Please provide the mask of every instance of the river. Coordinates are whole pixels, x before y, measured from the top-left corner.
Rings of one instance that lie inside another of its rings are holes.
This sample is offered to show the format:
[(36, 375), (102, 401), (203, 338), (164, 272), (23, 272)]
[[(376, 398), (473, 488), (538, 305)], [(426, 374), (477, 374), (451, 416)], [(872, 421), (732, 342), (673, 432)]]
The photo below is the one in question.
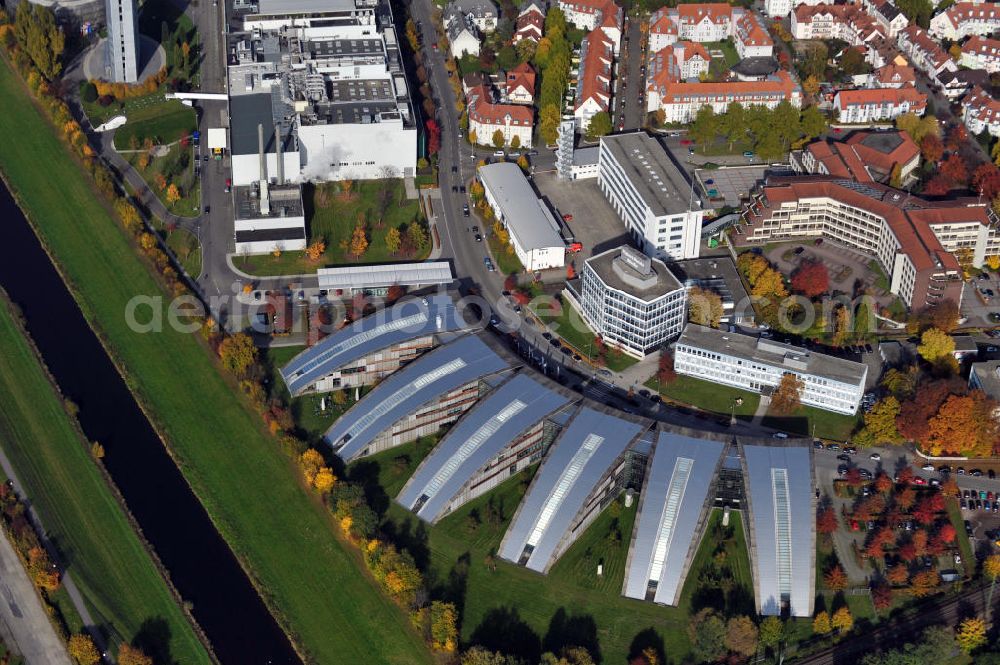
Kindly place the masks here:
[(64, 394), (79, 406), (79, 420), (88, 440), (100, 441), (107, 453), (104, 463), (131, 511), (168, 571), (181, 596), (193, 605), (193, 612), (223, 664), (300, 663), (290, 644), (186, 482), (110, 360), (4, 184), (0, 180), (0, 219), (4, 220), (4, 260), (0, 262), (0, 283), (24, 314), (27, 328)]

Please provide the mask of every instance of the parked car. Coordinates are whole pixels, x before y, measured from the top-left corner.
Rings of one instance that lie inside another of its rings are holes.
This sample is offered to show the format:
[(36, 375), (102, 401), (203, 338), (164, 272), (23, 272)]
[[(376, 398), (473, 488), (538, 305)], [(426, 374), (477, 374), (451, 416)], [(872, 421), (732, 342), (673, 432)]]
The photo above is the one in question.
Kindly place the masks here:
[(839, 451), (840, 449), (840, 445), (835, 443), (831, 443), (827, 445), (827, 449), (833, 451)]
[(878, 461), (881, 460), (881, 456), (879, 453), (875, 452), (870, 454), (869, 457), (872, 460)]

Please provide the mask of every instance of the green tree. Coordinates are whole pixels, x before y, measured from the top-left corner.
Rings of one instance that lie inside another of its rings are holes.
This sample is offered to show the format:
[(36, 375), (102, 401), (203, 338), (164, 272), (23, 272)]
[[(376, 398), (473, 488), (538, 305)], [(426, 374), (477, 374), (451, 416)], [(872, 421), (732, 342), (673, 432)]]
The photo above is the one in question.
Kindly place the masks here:
[(804, 389), (804, 382), (798, 375), (791, 373), (786, 373), (781, 378), (771, 397), (770, 410), (775, 414), (781, 416), (786, 416), (791, 414), (800, 406), (802, 393)]
[(558, 104), (542, 105), (539, 117), (539, 133), (545, 144), (550, 145), (554, 144), (558, 137), (558, 129), (560, 120), (560, 116)]
[(787, 150), (790, 144), (798, 139), (801, 134), (800, 121), (800, 112), (786, 100), (779, 103), (772, 112), (773, 117), (772, 130), (776, 132), (780, 140), (782, 148), (782, 153)]
[(18, 42), (32, 60), (42, 76), (49, 81), (54, 80), (61, 72), (62, 66), (60, 60), (65, 48), (65, 37), (62, 30), (56, 23), (55, 16), (51, 8), (22, 0), (15, 11), (14, 33)]
[(717, 137), (719, 126), (718, 119), (712, 107), (708, 105), (704, 105), (697, 112), (693, 121), (689, 126), (688, 134), (695, 141), (705, 147)]
[(745, 107), (737, 101), (728, 106), (727, 111), (721, 118), (721, 132), (725, 135), (729, 145), (729, 150), (732, 151), (734, 144), (745, 137), (747, 132), (747, 115)]
[(865, 60), (863, 52), (855, 47), (850, 47), (844, 51), (840, 61), (840, 68), (847, 75), (852, 76), (865, 73), (869, 70), (869, 66)]
[(714, 662), (722, 658), (726, 653), (726, 624), (716, 613), (709, 608), (705, 608), (693, 616), (689, 624), (689, 633), (691, 641), (693, 655), (698, 662)]
[(512, 150), (518, 150), (521, 146), (521, 141), (519, 135), (515, 134), (511, 140), (510, 146)]
[(612, 132), (612, 122), (609, 112), (602, 111), (593, 115), (587, 127), (585, 135), (588, 141), (593, 141)]
[(820, 80), (825, 80), (825, 74), (829, 53), (827, 46), (821, 41), (815, 41), (810, 46), (806, 53), (801, 66), (803, 72), (807, 77), (811, 75), (816, 77)]
[(911, 24), (916, 24), (925, 29), (929, 27), (929, 22), (934, 9), (929, 0), (899, 0), (897, 4), (899, 9), (909, 20)]
[(804, 135), (810, 138), (818, 137), (826, 131), (828, 127), (828, 123), (827, 119), (821, 112), (817, 106), (813, 105), (806, 108), (802, 111), (800, 120), (801, 130)]
[(979, 617), (971, 617), (962, 621), (959, 625), (956, 631), (956, 641), (960, 649), (967, 654), (973, 652), (986, 644), (987, 640), (987, 629), (985, 621)]
[(499, 149), (505, 145), (506, 141), (502, 130), (498, 129), (493, 133), (492, 138), (492, 142), (495, 147)]
[(896, 444), (901, 443), (903, 439), (898, 430), (896, 420), (899, 415), (901, 406), (896, 397), (889, 395), (876, 403), (864, 416), (864, 426), (857, 436), (857, 442), (867, 446), (885, 444)]
[(759, 639), (761, 646), (767, 649), (777, 649), (784, 639), (785, 635), (785, 626), (783, 621), (777, 616), (768, 616), (762, 622), (759, 629)]
[(426, 248), (429, 242), (429, 239), (427, 231), (421, 223), (415, 221), (410, 223), (407, 229), (407, 234), (410, 241), (418, 250), (422, 250)]

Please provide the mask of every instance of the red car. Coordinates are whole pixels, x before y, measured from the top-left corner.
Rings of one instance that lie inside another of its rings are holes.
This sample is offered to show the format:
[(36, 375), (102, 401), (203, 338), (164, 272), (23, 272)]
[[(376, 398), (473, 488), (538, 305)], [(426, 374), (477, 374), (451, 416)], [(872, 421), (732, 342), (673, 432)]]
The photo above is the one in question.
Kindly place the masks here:
[(561, 217), (564, 221), (569, 222), (573, 221), (573, 215), (571, 214), (565, 214)]
[(438, 49), (438, 45), (436, 42), (432, 44), (432, 46), (433, 50), (437, 51)]
[(912, 484), (917, 485), (926, 485), (927, 481), (923, 478), (918, 476), (916, 476), (911, 480)]
[(851, 523), (851, 530), (855, 532), (859, 530), (859, 524), (856, 520), (852, 520)]
[(689, 139), (681, 139), (681, 142), (680, 140), (681, 145), (689, 145), (693, 142)]

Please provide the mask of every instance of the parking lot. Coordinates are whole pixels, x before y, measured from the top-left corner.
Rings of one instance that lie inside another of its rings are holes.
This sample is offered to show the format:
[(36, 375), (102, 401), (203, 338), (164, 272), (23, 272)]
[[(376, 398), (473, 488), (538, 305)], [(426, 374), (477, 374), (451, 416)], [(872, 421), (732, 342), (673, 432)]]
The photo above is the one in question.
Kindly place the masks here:
[[(1000, 280), (992, 273), (987, 279), (973, 279), (965, 284), (962, 300), (962, 316), (969, 318), (968, 325), (979, 325), (992, 327), (1000, 324)], [(991, 290), (993, 295), (988, 295)]]
[(577, 255), (578, 267), (583, 260), (603, 251), (629, 243), (629, 237), (623, 223), (600, 191), (597, 179), (580, 180), (572, 181), (560, 180), (554, 172), (535, 173), (533, 180), (539, 192), (561, 216), (569, 215), (573, 217), (566, 224), (577, 242), (583, 243), (583, 251)]

